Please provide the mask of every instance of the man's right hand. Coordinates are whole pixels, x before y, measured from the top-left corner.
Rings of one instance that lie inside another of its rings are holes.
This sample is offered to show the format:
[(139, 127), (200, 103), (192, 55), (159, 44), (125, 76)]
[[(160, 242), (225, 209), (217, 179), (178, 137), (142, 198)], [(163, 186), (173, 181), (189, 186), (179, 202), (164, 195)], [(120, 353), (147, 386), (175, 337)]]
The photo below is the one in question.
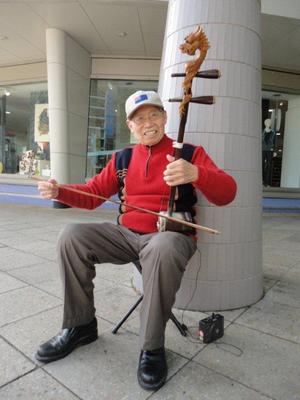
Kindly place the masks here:
[(53, 179), (51, 179), (47, 181), (39, 181), (38, 184), (38, 189), (43, 199), (53, 199), (57, 198), (59, 190), (57, 182)]

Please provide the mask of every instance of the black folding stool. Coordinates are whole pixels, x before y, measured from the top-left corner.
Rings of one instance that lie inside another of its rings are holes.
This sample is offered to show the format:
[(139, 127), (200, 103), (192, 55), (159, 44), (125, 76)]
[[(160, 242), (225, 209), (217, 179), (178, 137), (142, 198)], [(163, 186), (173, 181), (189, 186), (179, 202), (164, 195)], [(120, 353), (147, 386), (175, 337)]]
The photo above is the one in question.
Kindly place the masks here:
[[(119, 329), (132, 313), (142, 301), (143, 299), (143, 295), (141, 295), (139, 299), (137, 301), (131, 308), (128, 312), (114, 328), (112, 331), (113, 335), (117, 333)], [(187, 336), (187, 329), (186, 325), (180, 323), (173, 313), (171, 312), (170, 318), (176, 326), (180, 332), (182, 336)], [(135, 261), (134, 264), (140, 273), (142, 273), (142, 269), (139, 261)]]

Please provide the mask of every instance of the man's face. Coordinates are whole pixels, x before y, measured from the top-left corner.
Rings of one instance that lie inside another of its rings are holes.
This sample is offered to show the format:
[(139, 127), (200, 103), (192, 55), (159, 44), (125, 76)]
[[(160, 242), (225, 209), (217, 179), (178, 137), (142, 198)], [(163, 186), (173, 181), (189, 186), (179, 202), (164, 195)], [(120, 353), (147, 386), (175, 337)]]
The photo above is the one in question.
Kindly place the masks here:
[(144, 145), (151, 146), (157, 144), (163, 137), (165, 132), (164, 129), (167, 120), (167, 116), (165, 111), (157, 107), (150, 105), (144, 105), (139, 108), (127, 121), (127, 125), (129, 129), (133, 132), (136, 138), (140, 143)]

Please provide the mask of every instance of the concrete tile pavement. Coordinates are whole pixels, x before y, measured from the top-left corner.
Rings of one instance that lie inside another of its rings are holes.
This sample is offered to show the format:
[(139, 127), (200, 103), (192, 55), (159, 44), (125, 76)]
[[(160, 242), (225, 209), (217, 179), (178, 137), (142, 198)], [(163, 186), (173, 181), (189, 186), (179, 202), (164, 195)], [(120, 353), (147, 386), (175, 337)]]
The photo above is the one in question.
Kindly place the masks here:
[(188, 325), (194, 337), (183, 338), (171, 321), (167, 328), (166, 343), (169, 368), (168, 380), (165, 386), (155, 393), (143, 391), (136, 382), (136, 370), (139, 353), (138, 336), (138, 312), (134, 313), (116, 336), (110, 333), (113, 326), (135, 301), (137, 295), (131, 286), (132, 266), (128, 264), (121, 267), (108, 264), (98, 267), (95, 282), (95, 299), (100, 336), (98, 340), (90, 345), (79, 348), (66, 358), (47, 365), (37, 362), (34, 358), (34, 352), (39, 344), (56, 334), (60, 328), (62, 309), (62, 297), (55, 252), (55, 239), (60, 229), (68, 222), (106, 221), (115, 219), (115, 211), (110, 209), (90, 211), (70, 209), (58, 210), (39, 206), (0, 204), (0, 400), (26, 399), (60, 400), (161, 399), (261, 400), (265, 399), (284, 400), (300, 400), (300, 350), (300, 217), (267, 215), (263, 220), (265, 296), (256, 304), (242, 309), (222, 312), (225, 318), (225, 336), (216, 343), (205, 345), (196, 339), (197, 322), (207, 314), (202, 313), (174, 310), (177, 317)]

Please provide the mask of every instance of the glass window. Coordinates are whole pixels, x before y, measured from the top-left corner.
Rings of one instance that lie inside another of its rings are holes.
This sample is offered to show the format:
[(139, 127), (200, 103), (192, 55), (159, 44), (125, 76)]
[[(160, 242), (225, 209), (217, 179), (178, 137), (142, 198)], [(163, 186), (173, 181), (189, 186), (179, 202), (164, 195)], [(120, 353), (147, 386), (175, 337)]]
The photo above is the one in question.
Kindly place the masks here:
[(1, 151), (0, 155), (4, 173), (30, 173), (48, 176), (50, 173), (50, 153), (49, 132), (48, 101), (47, 82), (17, 85), (1, 88), (1, 128), (0, 132), (1, 136)]
[(103, 80), (93, 79), (91, 81), (89, 111), (88, 136), (87, 165), (87, 171), (86, 176), (89, 178), (100, 172), (110, 159), (113, 152), (123, 148), (131, 143), (135, 143), (135, 139), (130, 133), (126, 124), (125, 105), (126, 99), (133, 93), (138, 90), (157, 90), (158, 85), (158, 81)]
[(300, 132), (300, 96), (293, 94), (268, 91), (263, 90), (262, 95), (262, 182), (265, 187), (300, 187), (300, 178), (299, 174), (300, 168), (300, 159), (298, 151), (300, 147), (299, 130)]

